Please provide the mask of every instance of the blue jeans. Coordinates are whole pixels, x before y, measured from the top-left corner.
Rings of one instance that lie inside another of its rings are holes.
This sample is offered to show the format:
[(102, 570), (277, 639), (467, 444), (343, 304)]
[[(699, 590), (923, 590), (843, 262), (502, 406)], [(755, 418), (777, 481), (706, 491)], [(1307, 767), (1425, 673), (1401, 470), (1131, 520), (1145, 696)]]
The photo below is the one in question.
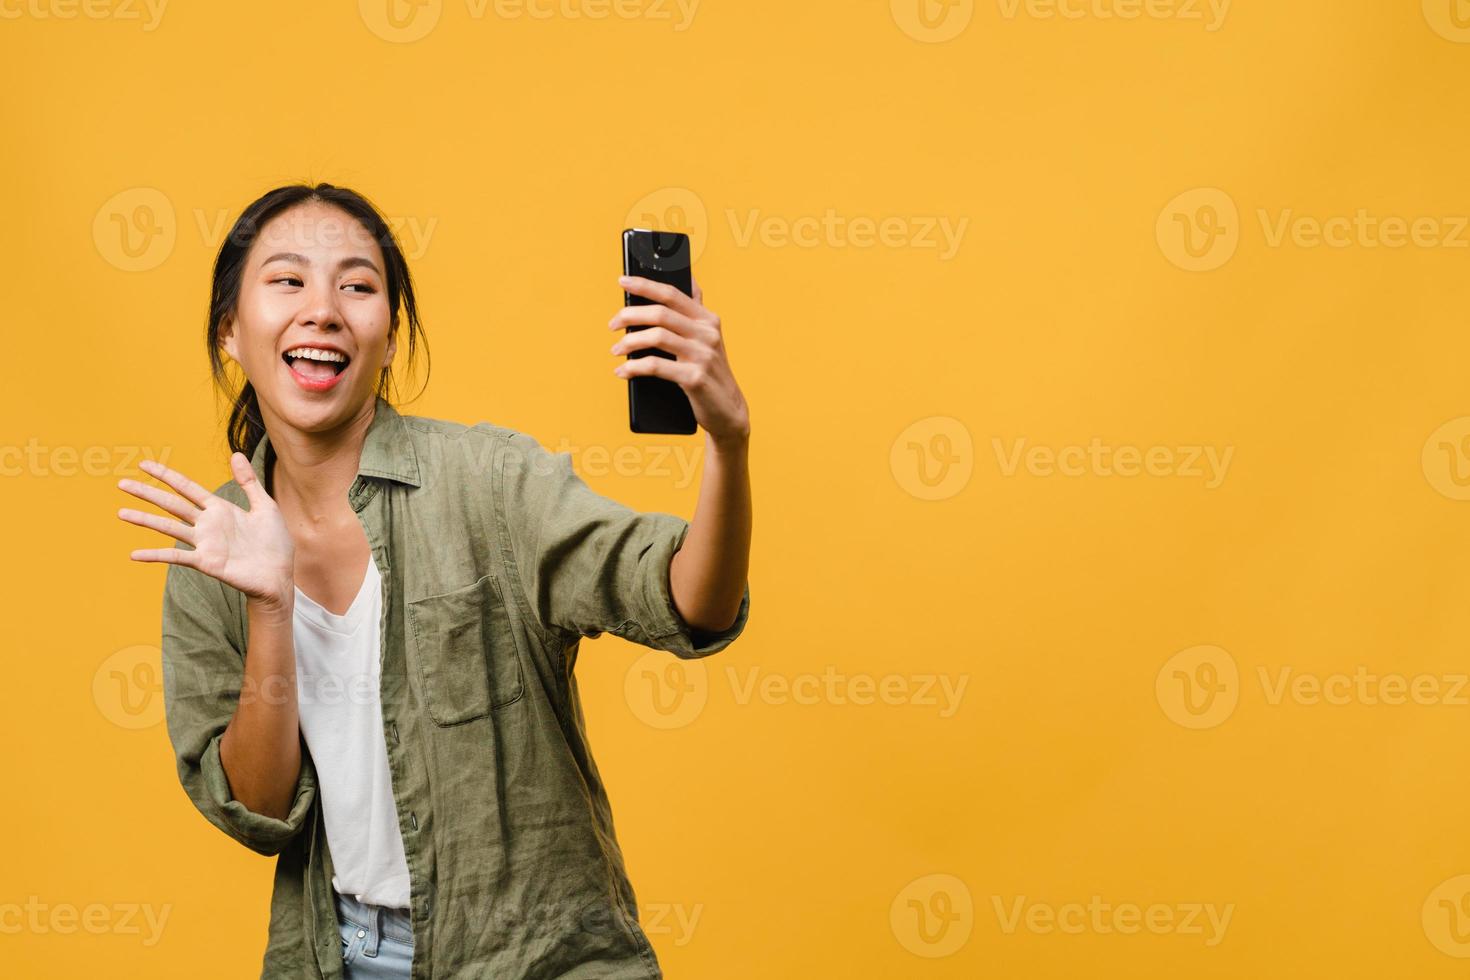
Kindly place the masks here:
[(405, 980), (410, 977), (413, 951), (413, 936), (409, 910), (367, 904), (334, 891), (340, 933), (344, 972), (346, 980)]

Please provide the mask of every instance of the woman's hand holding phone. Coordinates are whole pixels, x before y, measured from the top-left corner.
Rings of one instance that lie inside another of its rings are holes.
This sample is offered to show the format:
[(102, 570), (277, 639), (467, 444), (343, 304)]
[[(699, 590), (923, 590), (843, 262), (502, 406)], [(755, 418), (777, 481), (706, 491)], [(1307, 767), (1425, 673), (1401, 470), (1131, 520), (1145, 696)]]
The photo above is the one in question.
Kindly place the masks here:
[(618, 281), (623, 291), (649, 299), (651, 304), (625, 306), (608, 322), (610, 331), (639, 325), (648, 328), (630, 331), (613, 345), (610, 352), (618, 356), (644, 348), (658, 348), (674, 355), (677, 360), (660, 357), (643, 357), (627, 360), (613, 370), (620, 377), (656, 376), (676, 382), (688, 396), (697, 422), (716, 444), (739, 444), (749, 439), (750, 425), (748, 406), (734, 378), (725, 349), (720, 318), (704, 306), (702, 290), (692, 279), (693, 296), (686, 295), (676, 287), (641, 277), (622, 276)]
[(254, 470), (242, 452), (231, 455), (231, 469), (251, 505), (248, 511), (211, 492), (189, 478), (151, 459), (138, 464), (144, 471), (179, 492), (175, 495), (130, 479), (119, 480), (118, 488), (156, 505), (177, 519), (125, 508), (117, 513), (122, 520), (163, 533), (194, 547), (192, 551), (177, 548), (137, 549), (129, 555), (135, 561), (179, 564), (201, 571), (271, 608), (290, 609), (294, 604), (294, 541), (277, 506), (255, 476)]

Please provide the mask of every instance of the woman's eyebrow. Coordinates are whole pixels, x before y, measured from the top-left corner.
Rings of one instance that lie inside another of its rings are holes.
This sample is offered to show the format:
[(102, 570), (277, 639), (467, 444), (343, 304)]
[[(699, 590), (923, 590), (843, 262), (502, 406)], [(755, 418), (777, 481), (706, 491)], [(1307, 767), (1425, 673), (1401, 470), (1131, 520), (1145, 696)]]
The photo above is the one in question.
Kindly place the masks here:
[[(360, 266), (368, 268), (376, 272), (381, 276), (381, 272), (372, 260), (364, 256), (350, 256), (338, 262), (338, 271)], [(288, 252), (273, 254), (262, 262), (262, 267), (276, 261), (294, 262), (303, 265), (311, 265), (310, 261), (300, 253)]]

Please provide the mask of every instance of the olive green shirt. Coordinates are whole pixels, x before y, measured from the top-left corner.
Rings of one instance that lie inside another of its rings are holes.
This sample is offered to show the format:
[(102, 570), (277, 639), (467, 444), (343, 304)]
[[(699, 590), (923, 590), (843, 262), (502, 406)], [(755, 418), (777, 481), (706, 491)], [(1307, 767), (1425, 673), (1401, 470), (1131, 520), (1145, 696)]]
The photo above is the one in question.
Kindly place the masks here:
[[(662, 977), (644, 930), (616, 837), (609, 800), (589, 747), (574, 672), (580, 639), (606, 632), (687, 660), (719, 652), (744, 631), (749, 609), (748, 585), (734, 625), (718, 634), (690, 629), (672, 603), (668, 568), (690, 525), (675, 515), (637, 512), (592, 491), (573, 471), (569, 455), (551, 453), (528, 435), (488, 423), (469, 425), (401, 414), (379, 396), (348, 500), (363, 526), (382, 580), (381, 706), (392, 789), (411, 879), (414, 980)], [(263, 978), (342, 977), (340, 942), (316, 771), (305, 743), (294, 801), (284, 821), (253, 812), (233, 797), (219, 758), (220, 740), (239, 703), (248, 641), (246, 600), (241, 592), (187, 566), (169, 564), (163, 600), (162, 650), (167, 727), (183, 789), (207, 819), (230, 837), (262, 855), (277, 855)], [(275, 455), (266, 436), (253, 453), (252, 466), (263, 487)], [(244, 492), (230, 480), (214, 493), (248, 510)]]

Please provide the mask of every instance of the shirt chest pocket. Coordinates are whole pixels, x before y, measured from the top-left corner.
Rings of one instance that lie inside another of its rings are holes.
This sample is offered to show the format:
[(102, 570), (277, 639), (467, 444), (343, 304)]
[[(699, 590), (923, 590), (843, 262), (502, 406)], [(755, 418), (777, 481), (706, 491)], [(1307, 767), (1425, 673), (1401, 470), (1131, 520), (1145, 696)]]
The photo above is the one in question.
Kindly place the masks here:
[(523, 675), (511, 623), (494, 575), (485, 575), (473, 584), (438, 595), (409, 601), (406, 606), (409, 646), (416, 665), (430, 717), (438, 726), (450, 726), (473, 720), (519, 699), (523, 692)]

